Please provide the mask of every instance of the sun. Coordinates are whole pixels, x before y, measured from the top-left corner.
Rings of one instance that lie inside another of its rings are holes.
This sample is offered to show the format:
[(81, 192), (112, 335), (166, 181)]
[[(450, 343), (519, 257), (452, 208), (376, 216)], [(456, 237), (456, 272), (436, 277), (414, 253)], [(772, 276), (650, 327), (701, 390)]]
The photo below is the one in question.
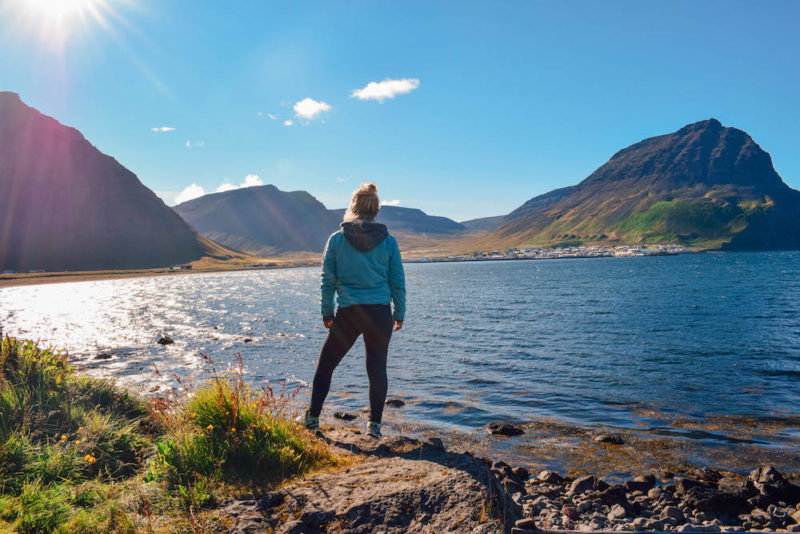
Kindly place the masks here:
[(25, 0), (25, 4), (30, 11), (38, 14), (43, 17), (58, 19), (62, 19), (70, 17), (80, 17), (91, 11), (100, 2), (97, 0)]
[(106, 19), (111, 10), (110, 2), (115, 0), (7, 0), (4, 7), (1, 11), (6, 14), (15, 16), (18, 30), (36, 35), (38, 40), (45, 44), (63, 45), (70, 37), (84, 30), (92, 23), (99, 23), (102, 27), (107, 25)]

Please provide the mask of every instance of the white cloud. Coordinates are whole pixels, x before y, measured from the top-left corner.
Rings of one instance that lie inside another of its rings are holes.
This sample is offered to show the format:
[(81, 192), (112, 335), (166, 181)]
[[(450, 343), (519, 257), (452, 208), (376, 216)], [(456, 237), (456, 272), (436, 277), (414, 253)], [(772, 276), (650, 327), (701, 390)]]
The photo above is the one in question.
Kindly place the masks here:
[(336, 177), (336, 181), (340, 183), (343, 183), (347, 181), (346, 178), (338, 177)]
[(283, 126), (292, 126), (293, 122), (292, 120), (285, 120), (283, 124), (285, 125)]
[(196, 184), (197, 183), (193, 183), (182, 191), (175, 197), (175, 203), (180, 204), (200, 197), (204, 195), (205, 191), (203, 187)]
[(357, 98), (361, 100), (377, 100), (381, 102), (385, 99), (394, 97), (399, 94), (406, 94), (419, 87), (420, 83), (419, 79), (413, 78), (398, 79), (398, 80), (388, 78), (380, 82), (369, 82), (365, 87), (351, 91), (351, 97)]
[(306, 98), (294, 104), (293, 108), (297, 116), (303, 118), (310, 120), (318, 117), (322, 113), (330, 110), (331, 106), (324, 102), (320, 101), (316, 101), (310, 98)]
[(388, 206), (397, 206), (402, 202), (398, 199), (394, 199), (392, 200), (383, 201), (382, 200), (381, 205)]
[(278, 119), (274, 114), (270, 113), (267, 114), (267, 115), (270, 119), (274, 121)]
[(259, 186), (264, 185), (263, 181), (258, 175), (252, 174), (248, 174), (245, 178), (243, 182), (240, 186), (240, 188), (247, 187)]
[(238, 189), (239, 187), (236, 186), (232, 184), (228, 181), (226, 179), (214, 192), (219, 193)]
[(186, 148), (198, 147), (202, 147), (206, 144), (205, 143), (204, 141), (197, 141), (193, 142), (189, 140), (187, 140), (185, 144)]
[[(225, 179), (215, 191), (217, 193), (225, 192), (243, 188), (264, 185), (263, 181), (257, 174), (248, 174), (244, 179), (241, 184), (237, 185), (232, 184), (229, 180)], [(204, 188), (196, 183), (192, 184), (176, 195), (170, 193), (169, 196), (174, 196), (174, 201), (176, 205), (202, 196), (206, 194)], [(166, 199), (168, 195), (165, 193), (162, 197)]]
[(177, 130), (173, 127), (163, 126), (161, 127), (157, 127), (151, 128), (152, 131), (156, 133), (163, 132), (169, 132)]

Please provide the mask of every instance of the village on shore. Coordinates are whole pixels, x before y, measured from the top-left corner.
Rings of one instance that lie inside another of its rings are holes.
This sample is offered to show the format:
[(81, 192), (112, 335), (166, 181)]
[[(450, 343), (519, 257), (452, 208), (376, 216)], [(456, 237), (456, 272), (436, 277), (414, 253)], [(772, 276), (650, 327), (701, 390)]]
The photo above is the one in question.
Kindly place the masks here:
[(407, 263), (453, 262), (462, 261), (483, 261), (529, 259), (593, 258), (598, 257), (631, 257), (669, 255), (693, 252), (690, 248), (676, 244), (641, 244), (639, 245), (623, 245), (613, 246), (607, 245), (555, 247), (516, 247), (486, 252), (480, 251), (467, 255), (436, 255), (408, 258), (403, 259)]

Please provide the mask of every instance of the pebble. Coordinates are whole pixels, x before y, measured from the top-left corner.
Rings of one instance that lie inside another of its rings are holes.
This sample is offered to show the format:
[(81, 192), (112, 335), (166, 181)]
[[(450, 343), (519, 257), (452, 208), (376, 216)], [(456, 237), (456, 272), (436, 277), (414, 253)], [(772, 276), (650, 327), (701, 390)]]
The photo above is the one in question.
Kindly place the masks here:
[(402, 399), (396, 398), (392, 398), (387, 400), (386, 399), (385, 405), (391, 407), (396, 408), (403, 407), (406, 403)]
[(175, 342), (173, 339), (167, 336), (163, 336), (156, 342), (162, 346), (174, 344)]

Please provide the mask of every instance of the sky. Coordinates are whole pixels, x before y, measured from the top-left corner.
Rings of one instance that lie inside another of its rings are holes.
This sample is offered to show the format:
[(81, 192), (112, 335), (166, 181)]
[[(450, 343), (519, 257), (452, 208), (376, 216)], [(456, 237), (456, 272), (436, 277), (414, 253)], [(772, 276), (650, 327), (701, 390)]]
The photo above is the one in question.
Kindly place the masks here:
[(688, 123), (712, 117), (748, 132), (772, 157), (777, 171), (791, 187), (800, 188), (800, 3), (794, 0), (762, 2), (673, 0), (665, 1), (342, 1), (298, 2), (165, 0), (0, 0), (0, 89), (17, 92), (24, 102), (80, 131), (100, 150), (116, 158), (169, 204), (207, 192), (270, 183), (283, 190), (307, 190), (330, 208), (345, 207), (353, 190), (364, 181), (376, 181), (383, 201), (461, 220), (508, 213), (533, 196), (581, 181), (620, 149), (647, 137), (671, 132)]

